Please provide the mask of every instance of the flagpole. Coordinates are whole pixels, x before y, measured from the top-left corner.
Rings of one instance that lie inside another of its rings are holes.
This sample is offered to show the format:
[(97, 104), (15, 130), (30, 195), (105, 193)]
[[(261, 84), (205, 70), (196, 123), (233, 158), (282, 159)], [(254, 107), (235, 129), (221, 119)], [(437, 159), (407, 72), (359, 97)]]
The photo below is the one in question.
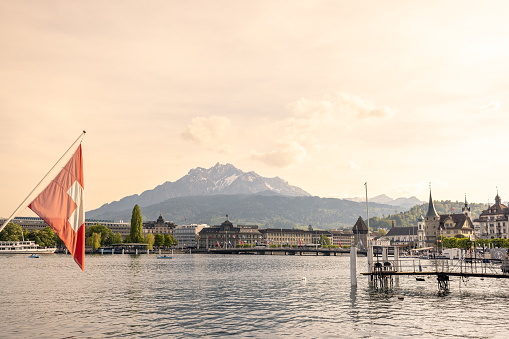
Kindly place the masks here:
[(43, 182), (61, 161), (78, 142), (79, 140), (83, 138), (86, 133), (85, 129), (76, 140), (67, 150), (61, 157), (48, 172), (40, 181), (29, 194), (24, 200), (12, 214), (3, 224), (0, 228), (1, 232), (5, 226), (13, 219), (25, 204), (30, 198), (32, 195)]

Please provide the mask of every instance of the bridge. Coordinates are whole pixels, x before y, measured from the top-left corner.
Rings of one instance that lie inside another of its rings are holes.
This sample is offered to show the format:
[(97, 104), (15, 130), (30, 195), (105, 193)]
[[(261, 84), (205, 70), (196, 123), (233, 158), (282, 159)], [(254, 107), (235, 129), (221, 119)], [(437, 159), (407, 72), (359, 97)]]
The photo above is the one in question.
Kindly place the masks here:
[[(193, 253), (227, 254), (247, 254), (270, 255), (278, 254), (281, 255), (314, 255), (333, 256), (346, 254), (350, 254), (350, 250), (341, 248), (326, 248), (298, 247), (294, 248), (290, 247), (275, 248), (258, 246), (260, 247), (244, 248), (213, 248), (192, 250)], [(367, 256), (367, 250), (358, 250), (357, 253), (360, 256)]]

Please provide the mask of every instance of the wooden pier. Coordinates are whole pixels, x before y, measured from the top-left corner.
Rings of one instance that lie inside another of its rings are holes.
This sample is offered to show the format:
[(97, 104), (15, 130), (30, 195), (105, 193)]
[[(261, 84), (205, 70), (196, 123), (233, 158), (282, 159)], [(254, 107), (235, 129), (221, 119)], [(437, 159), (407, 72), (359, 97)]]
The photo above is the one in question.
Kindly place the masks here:
[[(373, 244), (370, 244), (368, 251), (368, 272), (361, 273), (360, 275), (369, 276), (371, 285), (375, 289), (381, 289), (383, 290), (391, 288), (393, 283), (393, 277), (398, 276), (414, 276), (418, 279), (420, 277), (424, 280), (423, 276), (436, 276), (438, 285), (439, 292), (448, 292), (450, 277), (471, 278), (469, 277), (482, 278), (500, 278), (504, 279), (509, 278), (509, 257), (505, 256), (500, 264), (493, 265), (494, 261), (469, 255), (467, 257), (467, 251), (463, 249), (459, 259), (455, 260), (439, 258), (435, 259), (414, 259), (406, 258), (400, 261), (398, 247), (385, 244), (381, 245), (382, 253), (381, 259), (377, 256), (376, 263), (372, 254), (380, 251), (373, 251)], [(393, 260), (389, 260), (389, 250), (392, 246)], [(413, 265), (403, 266), (410, 263)]]

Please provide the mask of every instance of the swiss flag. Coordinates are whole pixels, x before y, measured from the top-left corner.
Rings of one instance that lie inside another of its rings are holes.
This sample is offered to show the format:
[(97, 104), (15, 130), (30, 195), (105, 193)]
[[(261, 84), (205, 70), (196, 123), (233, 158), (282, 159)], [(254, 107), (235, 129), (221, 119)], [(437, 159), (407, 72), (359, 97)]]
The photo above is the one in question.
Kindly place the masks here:
[(57, 234), (64, 243), (78, 265), (84, 271), (85, 237), (84, 184), (82, 150), (80, 145), (72, 157), (61, 171), (45, 189), (32, 202), (28, 207), (32, 210), (46, 222)]

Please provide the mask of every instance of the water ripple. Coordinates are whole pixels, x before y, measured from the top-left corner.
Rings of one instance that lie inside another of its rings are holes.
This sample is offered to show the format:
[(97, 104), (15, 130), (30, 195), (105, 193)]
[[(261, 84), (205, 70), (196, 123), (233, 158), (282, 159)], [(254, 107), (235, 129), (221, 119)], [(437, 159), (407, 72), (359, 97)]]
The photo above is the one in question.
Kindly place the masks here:
[[(470, 280), (466, 285), (457, 279), (451, 279), (451, 294), (438, 296), (436, 281), (416, 282), (413, 278), (401, 277), (390, 293), (373, 293), (368, 287), (367, 278), (358, 276), (358, 288), (350, 288), (348, 257), (276, 256), (175, 255), (173, 260), (158, 260), (152, 255), (87, 256), (86, 272), (80, 272), (69, 255), (50, 255), (34, 260), (21, 256), (0, 256), (0, 282), (5, 288), (0, 300), (0, 336), (49, 338), (82, 337), (92, 338), (115, 337), (173, 337), (177, 338), (200, 337), (220, 338), (227, 336), (237, 338), (329, 338), (346, 337), (357, 338), (380, 337), (395, 338), (408, 337), (431, 338), (502, 338), (509, 330), (509, 325), (502, 320), (509, 295), (509, 285), (505, 280)], [(365, 259), (359, 258), (358, 271), (364, 271)]]

